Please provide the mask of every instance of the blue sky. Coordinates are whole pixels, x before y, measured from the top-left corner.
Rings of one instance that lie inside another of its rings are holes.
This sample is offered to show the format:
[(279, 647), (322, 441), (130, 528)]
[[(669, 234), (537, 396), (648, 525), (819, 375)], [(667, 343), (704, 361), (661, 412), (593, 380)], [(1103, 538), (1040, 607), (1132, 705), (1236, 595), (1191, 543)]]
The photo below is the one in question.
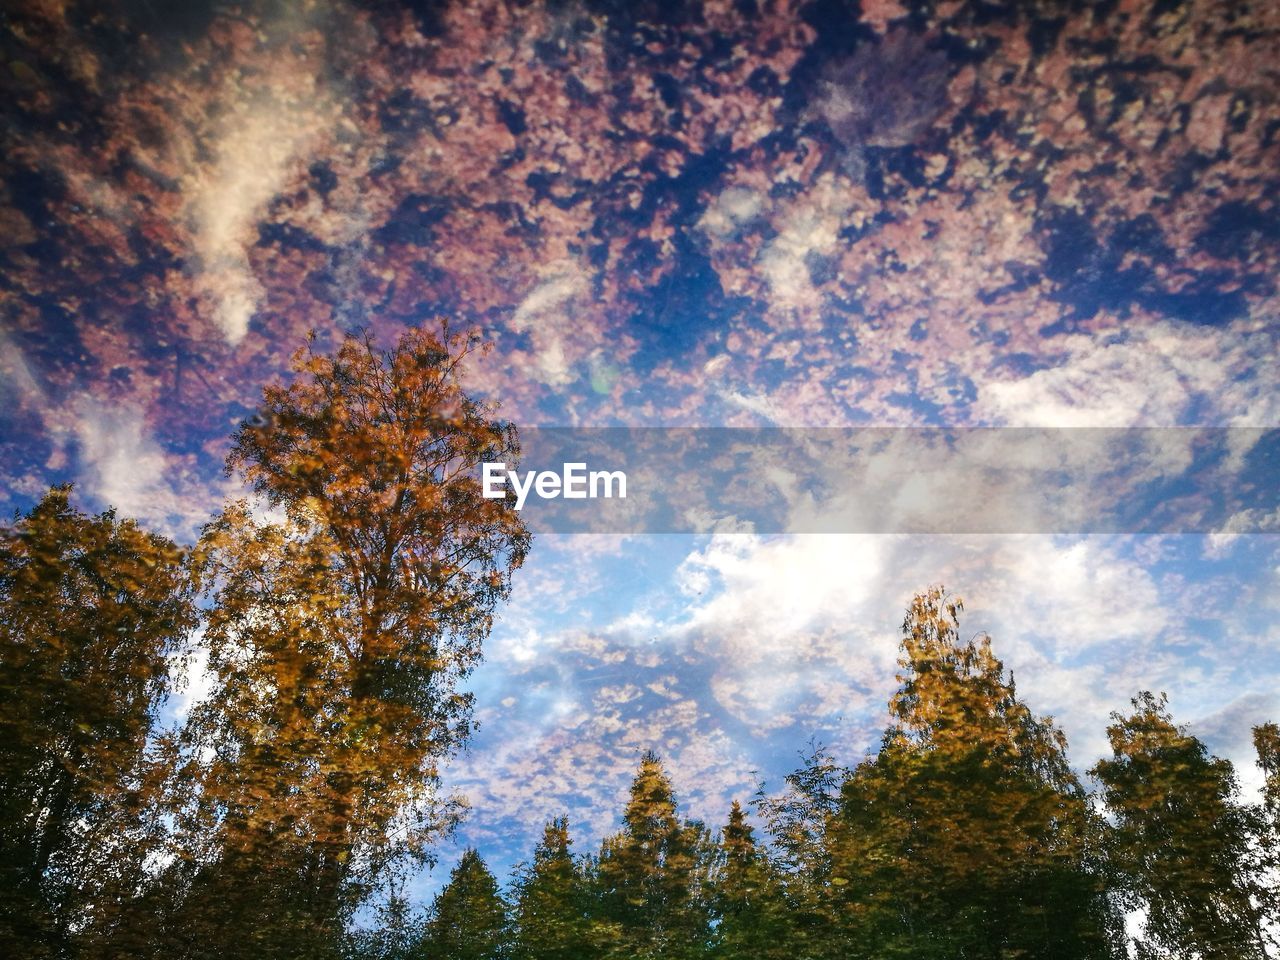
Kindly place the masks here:
[(477, 844), (499, 868), (528, 854), (544, 819), (567, 812), (583, 849), (591, 849), (615, 824), (640, 752), (654, 748), (665, 757), (687, 812), (718, 826), (733, 799), (748, 800), (761, 780), (777, 789), (811, 736), (828, 745), (851, 765), (876, 746), (894, 684), (898, 624), (912, 592), (939, 581), (966, 600), (963, 631), (986, 632), (1035, 710), (1054, 715), (1069, 736), (1072, 760), (1081, 771), (1104, 753), (1106, 716), (1143, 688), (1168, 692), (1173, 711), (1218, 752), (1235, 760), (1245, 789), (1257, 788), (1249, 729), (1276, 713), (1276, 588), (1280, 578), (1280, 544), (1270, 535), (1224, 541), (1206, 536), (939, 536), (815, 535), (763, 537), (726, 533), (711, 537), (645, 535), (622, 540), (587, 535), (542, 538), (472, 682), (482, 726), (469, 754), (454, 764), (450, 779), (470, 795), (474, 808), (458, 842)]

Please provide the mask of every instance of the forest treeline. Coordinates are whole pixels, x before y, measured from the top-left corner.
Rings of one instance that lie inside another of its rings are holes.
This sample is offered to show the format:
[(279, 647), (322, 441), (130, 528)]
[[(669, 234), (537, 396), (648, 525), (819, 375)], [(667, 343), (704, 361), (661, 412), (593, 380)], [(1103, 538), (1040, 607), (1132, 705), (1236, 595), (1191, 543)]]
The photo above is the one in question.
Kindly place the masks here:
[[(718, 830), (680, 817), (670, 781), (655, 754), (642, 758), (618, 830), (594, 853), (575, 857), (565, 817), (549, 821), (539, 845), (503, 891), (477, 851), (467, 849), (429, 909), (414, 915), (402, 901), (383, 911), (380, 924), (354, 940), (351, 955), (376, 960), (539, 960), (653, 958), (748, 960), (875, 958), (1108, 958), (1237, 960), (1275, 956), (1277, 833), (1280, 828), (1280, 729), (1269, 723), (1253, 731), (1266, 780), (1262, 803), (1240, 801), (1232, 767), (1172, 720), (1164, 697), (1143, 692), (1107, 728), (1112, 754), (1089, 771), (1099, 787), (1092, 796), (1068, 764), (1065, 739), (1050, 719), (1037, 716), (1021, 701), (986, 637), (963, 642), (959, 630), (960, 602), (936, 587), (915, 597), (903, 623), (898, 690), (889, 704), (890, 722), (875, 752), (849, 770), (820, 748), (812, 748), (781, 794), (760, 793), (751, 801), (760, 835), (737, 801)], [(1140, 910), (1146, 920), (1135, 942), (1126, 930), (1126, 915)]]
[[(395, 893), (461, 815), (440, 784), (440, 767), (470, 736), (471, 698), (461, 690), (531, 542), (510, 503), (480, 496), (476, 465), (519, 457), (516, 431), (460, 388), (459, 370), (476, 341), (442, 330), (410, 332), (388, 351), (365, 336), (350, 336), (330, 355), (300, 352), (293, 384), (266, 388), (263, 406), (235, 431), (228, 465), (261, 499), (228, 504), (187, 548), (112, 513), (85, 515), (59, 487), (0, 531), (0, 954), (25, 958), (294, 958), (322, 960), (625, 960), (636, 958), (910, 958), (916, 960), (1121, 957), (1238, 960), (1276, 956), (1280, 865), (1280, 729), (1269, 723), (1253, 731), (1266, 788), (1259, 803), (1241, 800), (1232, 767), (1173, 721), (1164, 698), (1143, 692), (1106, 727), (1112, 751), (1082, 780), (1069, 763), (1063, 732), (1024, 703), (986, 638), (961, 639), (961, 604), (938, 587), (917, 595), (903, 619), (897, 688), (880, 743), (851, 769), (815, 749), (779, 792), (742, 798), (714, 828), (682, 816), (659, 757), (643, 756), (617, 831), (593, 851), (575, 850), (566, 817), (550, 821), (538, 846), (504, 889), (475, 850), (466, 851), (431, 906), (419, 910)], [(169, 723), (185, 664), (198, 663), (210, 689)], [(1142, 913), (1141, 941), (1131, 943), (1125, 917)]]

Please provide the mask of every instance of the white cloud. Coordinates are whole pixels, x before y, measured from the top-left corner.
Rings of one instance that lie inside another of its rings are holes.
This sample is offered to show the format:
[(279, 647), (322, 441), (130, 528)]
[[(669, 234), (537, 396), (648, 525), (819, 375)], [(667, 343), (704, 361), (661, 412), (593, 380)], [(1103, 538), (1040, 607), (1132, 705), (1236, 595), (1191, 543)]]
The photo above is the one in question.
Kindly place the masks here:
[(171, 660), (171, 669), (181, 680), (170, 703), (170, 709), (174, 718), (180, 721), (185, 721), (191, 710), (209, 696), (218, 680), (208, 665), (208, 651), (201, 642), (202, 626), (189, 639), (186, 651)]
[(325, 93), (312, 83), (313, 100), (303, 107), (300, 92), (288, 97), (276, 95), (250, 99), (237, 90), (230, 98), (228, 114), (220, 120), (215, 158), (211, 168), (193, 173), (183, 184), (194, 230), (193, 249), (199, 264), (197, 286), (210, 301), (219, 327), (230, 344), (238, 343), (246, 334), (250, 320), (261, 306), (265, 292), (254, 275), (247, 254), (256, 240), (256, 226), (270, 202), (298, 172), (302, 159), (331, 119), (321, 107), (327, 106)]
[(823, 175), (782, 219), (777, 235), (770, 241), (761, 254), (757, 265), (768, 285), (770, 304), (776, 311), (819, 306), (821, 299), (811, 280), (807, 258), (812, 254), (828, 255), (836, 251), (839, 245), (839, 231), (852, 203), (845, 188), (841, 187), (832, 175)]
[[(341, 90), (326, 78), (322, 48), (294, 42), (270, 52), (267, 69), (232, 71), (210, 113), (210, 123), (187, 142), (176, 136), (170, 145), (186, 172), (179, 180), (192, 233), (191, 246), (196, 286), (227, 341), (234, 345), (244, 338), (253, 315), (262, 307), (266, 292), (254, 274), (248, 255), (257, 240), (257, 228), (271, 201), (304, 172), (306, 158), (315, 154), (340, 118), (344, 100)], [(272, 23), (262, 25), (260, 40), (268, 35), (295, 38), (351, 21), (336, 3), (327, 2), (305, 6), (285, 5)]]
[(721, 707), (762, 735), (793, 723), (863, 722), (882, 715), (893, 687), (900, 621), (913, 593), (941, 582), (969, 602), (961, 627), (967, 632), (991, 631), (998, 655), (1027, 675), (1022, 684), (1036, 709), (1060, 715), (1096, 749), (1103, 718), (1140, 688), (1171, 676), (1182, 664), (1181, 656), (1163, 660), (1150, 655), (1151, 647), (1171, 630), (1172, 618), (1156, 581), (1141, 563), (1125, 555), (1122, 541), (1102, 538), (808, 535), (770, 538), (720, 536), (689, 555), (675, 581), (688, 596), (701, 590), (704, 597), (673, 630), (694, 643), (714, 669), (709, 690)]
[(573, 381), (569, 343), (570, 335), (576, 324), (573, 314), (573, 302), (588, 291), (586, 279), (573, 264), (562, 264), (548, 271), (548, 275), (522, 300), (512, 317), (511, 326), (517, 332), (528, 332), (534, 346), (535, 364), (530, 373), (537, 379), (549, 386), (563, 386)]
[(1167, 426), (1192, 423), (1215, 426), (1272, 426), (1280, 424), (1280, 373), (1271, 361), (1279, 346), (1275, 329), (1251, 329), (1239, 326), (1218, 329), (1161, 321), (1129, 328), (1122, 334), (1076, 334), (1062, 339), (1064, 354), (1060, 363), (1017, 380), (989, 380), (981, 386), (974, 412), (981, 420), (1010, 426), (1093, 427)]
[(21, 349), (10, 338), (3, 329), (0, 329), (0, 398), (8, 405), (30, 404), (37, 409), (42, 409), (47, 399)]
[(128, 407), (111, 408), (86, 403), (79, 407), (76, 428), (80, 458), (80, 483), (87, 492), (103, 503), (115, 507), (125, 516), (161, 521), (185, 511), (167, 478), (168, 466), (165, 454), (148, 431), (143, 414), (136, 409)]
[(759, 191), (741, 186), (733, 186), (724, 190), (708, 205), (698, 222), (697, 227), (715, 239), (729, 238), (742, 227), (760, 215), (764, 205)]

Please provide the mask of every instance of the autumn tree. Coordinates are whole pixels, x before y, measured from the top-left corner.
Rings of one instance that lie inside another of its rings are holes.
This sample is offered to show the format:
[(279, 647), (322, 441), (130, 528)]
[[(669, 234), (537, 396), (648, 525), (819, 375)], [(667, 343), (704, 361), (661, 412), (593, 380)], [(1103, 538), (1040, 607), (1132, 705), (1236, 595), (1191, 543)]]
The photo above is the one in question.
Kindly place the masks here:
[(572, 854), (567, 819), (562, 817), (549, 822), (530, 862), (519, 870), (514, 887), (514, 920), (511, 955), (513, 960), (577, 960), (594, 955), (596, 948), (590, 914), (590, 889), (582, 868)]
[(1106, 900), (1102, 873), (1089, 854), (1098, 826), (1065, 755), (1065, 738), (1050, 720), (1034, 716), (1020, 699), (985, 636), (965, 641), (959, 634), (960, 602), (937, 587), (914, 598), (903, 624), (898, 690), (890, 702), (891, 722), (877, 754), (860, 765), (844, 785), (840, 811), (830, 829), (832, 915), (837, 917), (833, 955), (992, 958), (1019, 956), (1076, 958), (1108, 956), (1119, 942), (1115, 914)]
[(712, 847), (702, 825), (679, 818), (672, 785), (656, 754), (645, 753), (630, 790), (622, 831), (604, 840), (596, 871), (598, 894), (597, 918), (609, 940), (606, 956), (639, 960), (647, 958), (689, 958), (705, 955), (710, 943), (710, 925), (706, 902), (706, 872)]
[(1145, 908), (1146, 919), (1142, 946), (1145, 956), (1237, 960), (1266, 957), (1260, 912), (1254, 899), (1256, 870), (1248, 811), (1236, 800), (1236, 782), (1231, 762), (1210, 755), (1203, 743), (1172, 722), (1165, 697), (1146, 692), (1133, 699), (1131, 715), (1114, 714), (1107, 731), (1113, 756), (1098, 763), (1092, 772), (1103, 785), (1103, 798), (1115, 821), (1109, 842), (1112, 857), (1131, 906)]
[(0, 945), (8, 956), (65, 955), (73, 934), (107, 937), (117, 918), (115, 906), (146, 880), (144, 858), (157, 847), (162, 831), (153, 818), (163, 773), (148, 747), (170, 671), (170, 659), (195, 619), (183, 558), (173, 543), (109, 512), (90, 517), (71, 507), (69, 487), (51, 489), (33, 510), (0, 531)]
[(422, 960), (504, 960), (508, 956), (507, 943), (508, 926), (506, 905), (500, 894), (497, 882), (476, 850), (467, 849), (452, 872), (449, 881), (433, 901), (423, 941), (414, 955)]
[(388, 352), (367, 336), (349, 336), (331, 357), (307, 350), (296, 356), (294, 383), (266, 388), (262, 411), (238, 430), (228, 462), (277, 514), (258, 514), (246, 504), (231, 505), (207, 528), (196, 552), (196, 570), (209, 602), (204, 639), (213, 687), (188, 724), (189, 776), (198, 784), (190, 829), (206, 839), (179, 881), (188, 892), (181, 911), (193, 919), (184, 951), (229, 956), (228, 940), (250, 956), (323, 956), (361, 896), (404, 857), (421, 857), (450, 814), (437, 795), (439, 763), (470, 735), (471, 698), (456, 687), (481, 659), (481, 646), (530, 538), (508, 501), (483, 498), (478, 477), (480, 462), (518, 459), (516, 432), (461, 389), (461, 365), (477, 344), (444, 328), (438, 333), (410, 331)]

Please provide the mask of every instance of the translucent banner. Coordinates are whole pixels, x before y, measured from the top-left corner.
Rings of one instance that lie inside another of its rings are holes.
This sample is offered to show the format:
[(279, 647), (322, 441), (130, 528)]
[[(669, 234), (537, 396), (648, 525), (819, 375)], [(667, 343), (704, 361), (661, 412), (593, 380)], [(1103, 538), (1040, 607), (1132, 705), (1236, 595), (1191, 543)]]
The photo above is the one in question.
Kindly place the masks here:
[(533, 532), (668, 533), (735, 531), (763, 533), (1250, 533), (1280, 530), (1280, 430), (1257, 428), (893, 429), (545, 428), (522, 430), (520, 463), (490, 463), (477, 472), (489, 497), (511, 497)]

